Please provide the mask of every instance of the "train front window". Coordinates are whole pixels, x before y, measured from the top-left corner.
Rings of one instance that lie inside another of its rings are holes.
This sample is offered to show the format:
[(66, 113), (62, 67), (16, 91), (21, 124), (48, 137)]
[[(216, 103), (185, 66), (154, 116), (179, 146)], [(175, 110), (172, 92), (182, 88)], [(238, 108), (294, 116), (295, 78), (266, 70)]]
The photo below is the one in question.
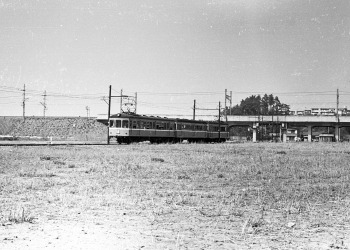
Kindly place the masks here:
[(122, 123), (122, 127), (124, 128), (128, 128), (129, 126), (129, 121), (127, 120), (123, 120)]
[(114, 123), (113, 119), (112, 121), (111, 119), (109, 125), (111, 127), (113, 127)]
[(120, 128), (121, 126), (121, 120), (115, 120), (114, 127)]

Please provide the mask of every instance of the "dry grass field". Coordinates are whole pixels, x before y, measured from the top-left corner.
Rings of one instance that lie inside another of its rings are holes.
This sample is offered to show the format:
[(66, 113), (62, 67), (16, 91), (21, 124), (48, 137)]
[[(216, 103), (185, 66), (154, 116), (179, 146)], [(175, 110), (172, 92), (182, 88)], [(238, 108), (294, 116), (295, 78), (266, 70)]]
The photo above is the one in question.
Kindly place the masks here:
[(0, 147), (0, 249), (219, 249), (350, 249), (350, 144), (294, 143), (289, 144), (271, 143), (243, 143), (239, 144), (169, 144), (152, 145), (144, 144), (97, 146)]

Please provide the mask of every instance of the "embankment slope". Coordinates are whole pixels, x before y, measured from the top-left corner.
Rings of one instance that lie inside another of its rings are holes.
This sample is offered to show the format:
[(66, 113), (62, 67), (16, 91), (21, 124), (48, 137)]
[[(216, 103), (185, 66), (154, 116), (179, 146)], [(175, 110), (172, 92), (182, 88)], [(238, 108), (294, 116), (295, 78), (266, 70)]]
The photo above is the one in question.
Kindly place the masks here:
[(16, 137), (35, 137), (46, 138), (51, 137), (55, 140), (74, 140), (95, 141), (104, 140), (106, 136), (106, 126), (101, 123), (97, 122), (95, 118), (75, 117), (27, 117), (24, 121), (22, 117), (14, 117), (2, 116), (0, 119), (0, 135), (4, 136), (6, 135)]

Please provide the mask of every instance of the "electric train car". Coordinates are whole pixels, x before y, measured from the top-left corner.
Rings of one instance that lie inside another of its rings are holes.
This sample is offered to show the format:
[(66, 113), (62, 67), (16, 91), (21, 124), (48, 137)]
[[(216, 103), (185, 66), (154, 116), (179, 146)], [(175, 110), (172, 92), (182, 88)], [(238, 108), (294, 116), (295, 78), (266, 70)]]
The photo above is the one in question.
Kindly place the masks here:
[(228, 126), (225, 122), (220, 122), (220, 130), (218, 122), (198, 121), (194, 120), (171, 118), (167, 118), (130, 114), (122, 114), (111, 115), (108, 125), (109, 127), (109, 139), (115, 138), (118, 143), (126, 143), (146, 141), (150, 141), (151, 143), (172, 142), (179, 142), (186, 140), (189, 142), (223, 142), (229, 138)]

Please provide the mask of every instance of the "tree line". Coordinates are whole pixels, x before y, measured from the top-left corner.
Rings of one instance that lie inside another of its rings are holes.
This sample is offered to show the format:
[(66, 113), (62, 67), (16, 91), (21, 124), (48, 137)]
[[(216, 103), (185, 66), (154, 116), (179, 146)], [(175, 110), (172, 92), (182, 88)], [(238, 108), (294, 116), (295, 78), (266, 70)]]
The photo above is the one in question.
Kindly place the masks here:
[(246, 98), (241, 100), (240, 104), (235, 105), (230, 111), (229, 106), (226, 110), (227, 114), (238, 115), (289, 115), (290, 106), (284, 103), (280, 102), (278, 97), (271, 94), (270, 95), (264, 94), (262, 98), (260, 95), (252, 95)]

